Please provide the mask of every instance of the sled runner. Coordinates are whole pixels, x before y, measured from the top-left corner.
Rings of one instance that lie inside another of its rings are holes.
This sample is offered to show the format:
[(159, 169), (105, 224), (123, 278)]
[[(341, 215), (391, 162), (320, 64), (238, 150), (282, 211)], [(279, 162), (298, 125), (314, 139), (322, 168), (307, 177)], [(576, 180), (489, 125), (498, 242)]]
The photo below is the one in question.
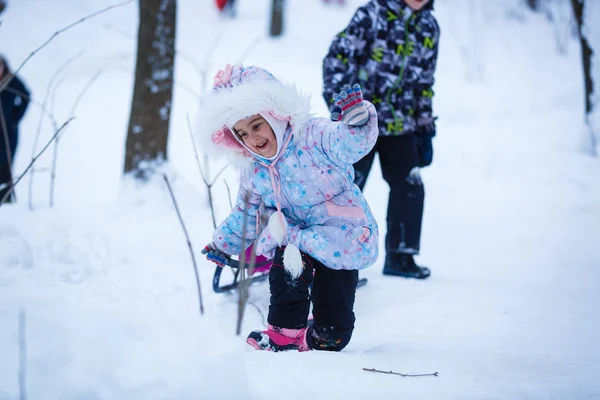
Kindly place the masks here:
[[(222, 272), (226, 267), (217, 266), (213, 278), (213, 289), (215, 293), (221, 293), (230, 291), (237, 288), (240, 282), (240, 263), (238, 260), (230, 259), (227, 264), (227, 267), (231, 268), (233, 275), (233, 280), (230, 284), (221, 285), (220, 281)], [(252, 276), (249, 276), (245, 279), (249, 279), (251, 284), (257, 282), (263, 281), (267, 279), (269, 274), (269, 270), (272, 263), (270, 259), (256, 264), (255, 264)], [(249, 265), (245, 265), (247, 274), (249, 271)]]

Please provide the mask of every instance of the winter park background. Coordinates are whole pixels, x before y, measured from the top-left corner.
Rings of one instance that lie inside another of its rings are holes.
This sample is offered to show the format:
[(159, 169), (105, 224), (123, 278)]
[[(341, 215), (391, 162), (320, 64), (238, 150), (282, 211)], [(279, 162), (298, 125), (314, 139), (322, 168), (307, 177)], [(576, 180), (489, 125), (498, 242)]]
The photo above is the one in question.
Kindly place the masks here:
[[(237, 306), (235, 294), (214, 294), (209, 286), (214, 269), (198, 252), (211, 238), (212, 226), (206, 191), (199, 174), (187, 127), (186, 116), (194, 120), (203, 86), (202, 68), (210, 79), (227, 61), (260, 65), (312, 95), (313, 112), (327, 114), (321, 94), (321, 61), (334, 35), (344, 27), (362, 0), (349, 0), (346, 7), (326, 7), (318, 0), (289, 0), (283, 37), (267, 39), (269, 0), (240, 1), (236, 20), (219, 16), (211, 0), (179, 0), (178, 11), (176, 79), (167, 164), (163, 168), (170, 179), (198, 258), (206, 314), (200, 317), (190, 255), (170, 198), (160, 174), (146, 186), (122, 177), (126, 133), (132, 93), (138, 15), (136, 2), (111, 10), (58, 36), (27, 63), (20, 74), (39, 103), (58, 67), (76, 57), (56, 79), (48, 102), (60, 123), (67, 119), (79, 93), (95, 74), (99, 74), (81, 100), (59, 146), (54, 208), (48, 206), (50, 174), (37, 172), (32, 190), (34, 210), (28, 209), (28, 178), (16, 187), (19, 203), (0, 207), (0, 400), (19, 399), (19, 368), (25, 365), (27, 394), (29, 399), (398, 399), (600, 399), (600, 290), (600, 161), (581, 150), (586, 138), (583, 123), (583, 83), (579, 42), (572, 33), (569, 1), (549, 1), (555, 22), (526, 8), (521, 0), (436, 0), (436, 13), (442, 32), (433, 110), (439, 117), (433, 166), (422, 171), (427, 192), (421, 262), (432, 268), (432, 277), (423, 283), (381, 276), (382, 260), (362, 273), (370, 282), (357, 293), (357, 323), (352, 342), (342, 353), (258, 353), (245, 344), (246, 333), (265, 326), (269, 288), (264, 282), (251, 287), (251, 304), (246, 311), (241, 336), (235, 336)], [(58, 29), (113, 3), (108, 0), (12, 0), (1, 18), (0, 48), (14, 68)], [(17, 176), (28, 166), (41, 109), (32, 104), (23, 122), (15, 167)], [(376, 165), (365, 192), (384, 232), (387, 188)], [(214, 186), (218, 220), (227, 216), (229, 205), (225, 179), (235, 193), (238, 175), (230, 167)], [(26, 315), (26, 363), (19, 363), (19, 309)], [(408, 373), (439, 373), (439, 377), (408, 378), (365, 372), (362, 367)], [(41, 143), (53, 136), (53, 127), (44, 120)], [(38, 159), (38, 169), (50, 166), (51, 152)]]

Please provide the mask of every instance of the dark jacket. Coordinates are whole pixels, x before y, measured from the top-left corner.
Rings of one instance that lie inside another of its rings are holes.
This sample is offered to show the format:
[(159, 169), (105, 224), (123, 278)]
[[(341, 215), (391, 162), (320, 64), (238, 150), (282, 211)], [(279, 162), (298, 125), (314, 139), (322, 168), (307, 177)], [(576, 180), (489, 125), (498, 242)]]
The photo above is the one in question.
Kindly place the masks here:
[(345, 84), (361, 83), (365, 99), (373, 103), (377, 107), (380, 135), (387, 136), (412, 133), (428, 136), (435, 136), (435, 125), (432, 110), (433, 84), (439, 44), (439, 27), (431, 12), (433, 1), (416, 13), (402, 0), (373, 0), (357, 10), (349, 24), (333, 41), (323, 63), (324, 98), (329, 104), (334, 93)]
[[(21, 80), (17, 77), (13, 76), (7, 87), (0, 93), (1, 110), (0, 121), (0, 165), (4, 165), (8, 164), (7, 154), (4, 133), (5, 128), (8, 135), (9, 146), (11, 157), (13, 160), (18, 142), (18, 125), (25, 113), (29, 104), (29, 98), (30, 94), (28, 90)], [(3, 124), (2, 115), (4, 118)]]

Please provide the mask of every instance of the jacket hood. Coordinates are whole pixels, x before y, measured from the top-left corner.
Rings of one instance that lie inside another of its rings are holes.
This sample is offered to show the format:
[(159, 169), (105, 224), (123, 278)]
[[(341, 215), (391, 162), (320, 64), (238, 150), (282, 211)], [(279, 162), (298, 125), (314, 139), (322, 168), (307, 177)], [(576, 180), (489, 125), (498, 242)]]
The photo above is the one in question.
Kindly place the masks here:
[(255, 66), (245, 67), (239, 64), (234, 66), (228, 65), (215, 76), (213, 91), (202, 98), (197, 122), (196, 139), (203, 152), (213, 158), (223, 157), (237, 165), (260, 158), (260, 156), (249, 151), (235, 133), (231, 129), (238, 121), (260, 113), (272, 127), (278, 142), (278, 156), (285, 135), (299, 135), (310, 116), (310, 98), (299, 93), (295, 86), (283, 84), (267, 71)]

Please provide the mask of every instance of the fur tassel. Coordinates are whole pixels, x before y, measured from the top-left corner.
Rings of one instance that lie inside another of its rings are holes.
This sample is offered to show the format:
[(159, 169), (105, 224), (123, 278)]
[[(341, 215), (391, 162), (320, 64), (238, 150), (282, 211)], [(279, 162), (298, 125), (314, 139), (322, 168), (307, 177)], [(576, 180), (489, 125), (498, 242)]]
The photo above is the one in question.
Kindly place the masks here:
[(268, 226), (269, 232), (273, 238), (277, 241), (278, 245), (281, 246), (284, 244), (284, 240), (288, 229), (288, 224), (286, 219), (284, 215), (280, 212), (274, 212), (269, 219)]
[(285, 270), (290, 274), (293, 279), (297, 279), (303, 271), (304, 267), (301, 254), (299, 250), (296, 246), (292, 244), (288, 244), (284, 251), (283, 258)]

